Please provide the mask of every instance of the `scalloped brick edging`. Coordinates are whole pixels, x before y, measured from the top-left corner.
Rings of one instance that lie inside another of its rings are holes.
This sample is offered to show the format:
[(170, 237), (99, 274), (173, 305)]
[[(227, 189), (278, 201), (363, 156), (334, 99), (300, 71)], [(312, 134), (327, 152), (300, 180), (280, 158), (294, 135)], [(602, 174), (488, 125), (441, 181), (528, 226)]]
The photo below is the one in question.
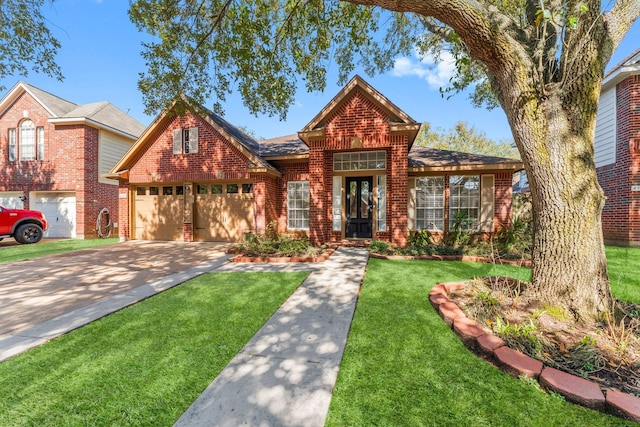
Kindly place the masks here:
[(277, 263), (300, 262), (317, 263), (326, 261), (336, 250), (329, 248), (324, 253), (319, 256), (315, 257), (249, 257), (242, 254), (237, 254), (229, 261), (233, 262), (256, 263)]
[(429, 301), (440, 316), (454, 331), (466, 346), (475, 353), (481, 355), (510, 375), (516, 378), (523, 375), (538, 380), (542, 388), (549, 391), (553, 391), (563, 396), (567, 401), (629, 420), (640, 423), (640, 398), (614, 389), (602, 388), (596, 383), (574, 375), (546, 366), (541, 362), (506, 346), (503, 340), (487, 332), (473, 321), (467, 317), (459, 306), (449, 298), (448, 294), (465, 286), (462, 282), (437, 283), (429, 293)]
[[(416, 256), (406, 255), (386, 255), (374, 253), (370, 253), (370, 257), (374, 258), (392, 260), (424, 260), (447, 261), (479, 262), (486, 263), (497, 263), (488, 257), (483, 257), (464, 255), (420, 255)], [(514, 260), (502, 259), (498, 262), (501, 264), (511, 265), (523, 267), (531, 267), (531, 260)]]

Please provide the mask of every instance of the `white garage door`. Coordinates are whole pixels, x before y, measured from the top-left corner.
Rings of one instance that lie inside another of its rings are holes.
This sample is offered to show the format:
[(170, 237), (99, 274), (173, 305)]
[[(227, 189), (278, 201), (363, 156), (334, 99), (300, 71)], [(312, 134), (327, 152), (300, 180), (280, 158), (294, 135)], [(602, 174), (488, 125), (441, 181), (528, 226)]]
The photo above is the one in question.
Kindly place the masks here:
[(0, 192), (0, 205), (6, 208), (15, 209), (22, 209), (24, 206), (22, 199), (20, 197), (24, 194), (21, 192)]
[(34, 209), (43, 212), (49, 224), (49, 228), (43, 236), (51, 238), (76, 238), (76, 200), (75, 193), (70, 193), (34, 193), (31, 199), (36, 201), (32, 205)]

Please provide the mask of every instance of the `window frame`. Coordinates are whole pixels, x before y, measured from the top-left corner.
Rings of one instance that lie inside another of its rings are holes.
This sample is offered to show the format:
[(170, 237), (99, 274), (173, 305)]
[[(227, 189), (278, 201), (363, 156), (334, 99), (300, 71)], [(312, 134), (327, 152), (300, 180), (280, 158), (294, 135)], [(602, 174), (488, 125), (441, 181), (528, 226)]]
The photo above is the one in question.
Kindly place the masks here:
[[(445, 210), (445, 176), (423, 176), (416, 178), (415, 187), (415, 226), (416, 230), (420, 230), (424, 229), (435, 232), (444, 232), (445, 220), (444, 216)], [(428, 186), (433, 183), (438, 180), (440, 184), (434, 187)], [(424, 180), (424, 186), (420, 185)]]
[[(18, 135), (18, 158), (22, 161), (30, 161), (37, 160), (36, 132), (36, 128), (35, 124), (32, 120), (27, 118), (20, 123)], [(26, 125), (28, 124), (32, 125), (29, 127)]]
[[(301, 180), (297, 181), (291, 181), (287, 182), (287, 230), (303, 230), (308, 231), (310, 228), (310, 186), (308, 180)], [(292, 186), (300, 186), (300, 190), (302, 193), (302, 198), (291, 198), (291, 195), (296, 193), (296, 189), (291, 189)], [(299, 201), (301, 206), (297, 206)]]
[[(451, 230), (456, 219), (456, 215), (462, 211), (467, 211), (467, 219), (464, 220), (460, 231), (472, 232), (479, 230), (480, 224), (481, 196), (481, 186), (480, 175), (453, 175), (449, 177), (449, 229)], [(471, 181), (468, 179), (475, 179), (476, 188), (468, 188), (466, 184)], [(470, 215), (470, 211), (475, 211), (475, 215)], [(461, 180), (461, 183), (455, 183), (454, 180)]]

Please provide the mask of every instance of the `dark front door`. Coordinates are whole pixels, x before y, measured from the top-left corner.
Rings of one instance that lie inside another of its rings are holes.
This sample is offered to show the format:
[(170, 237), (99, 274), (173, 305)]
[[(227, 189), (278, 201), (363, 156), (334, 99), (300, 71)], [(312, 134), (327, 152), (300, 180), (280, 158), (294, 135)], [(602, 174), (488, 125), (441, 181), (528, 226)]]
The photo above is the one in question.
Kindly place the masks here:
[(372, 238), (372, 216), (373, 206), (372, 189), (373, 177), (348, 177), (346, 180), (346, 238)]

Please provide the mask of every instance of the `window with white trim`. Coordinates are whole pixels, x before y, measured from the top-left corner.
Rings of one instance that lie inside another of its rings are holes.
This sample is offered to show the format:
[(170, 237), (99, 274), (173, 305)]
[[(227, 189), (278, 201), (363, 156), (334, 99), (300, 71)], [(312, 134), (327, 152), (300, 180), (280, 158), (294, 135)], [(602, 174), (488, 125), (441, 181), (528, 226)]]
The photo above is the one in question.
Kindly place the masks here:
[(416, 199), (415, 203), (416, 217), (416, 229), (419, 230), (425, 229), (431, 231), (444, 231), (444, 177), (440, 176), (434, 177), (422, 177), (416, 178)]
[(35, 127), (32, 121), (27, 119), (22, 122), (19, 129), (19, 160), (36, 160), (36, 150)]
[(310, 197), (309, 190), (309, 181), (291, 181), (287, 183), (287, 228), (290, 230), (309, 230), (309, 201)]
[(370, 151), (366, 152), (356, 152), (336, 153), (334, 154), (333, 165), (334, 171), (376, 170), (382, 170), (386, 169), (386, 151)]
[(451, 176), (449, 180), (449, 190), (450, 194), (449, 203), (450, 207), (449, 218), (449, 229), (453, 228), (454, 223), (461, 222), (461, 231), (475, 231), (479, 228), (480, 210), (480, 177), (476, 175), (472, 176)]
[(22, 121), (18, 128), (12, 128), (8, 129), (9, 154), (9, 161), (13, 161), (22, 160), (26, 161), (33, 160), (44, 160), (44, 149), (45, 145), (44, 138), (44, 127), (35, 127), (34, 123), (29, 119)]

